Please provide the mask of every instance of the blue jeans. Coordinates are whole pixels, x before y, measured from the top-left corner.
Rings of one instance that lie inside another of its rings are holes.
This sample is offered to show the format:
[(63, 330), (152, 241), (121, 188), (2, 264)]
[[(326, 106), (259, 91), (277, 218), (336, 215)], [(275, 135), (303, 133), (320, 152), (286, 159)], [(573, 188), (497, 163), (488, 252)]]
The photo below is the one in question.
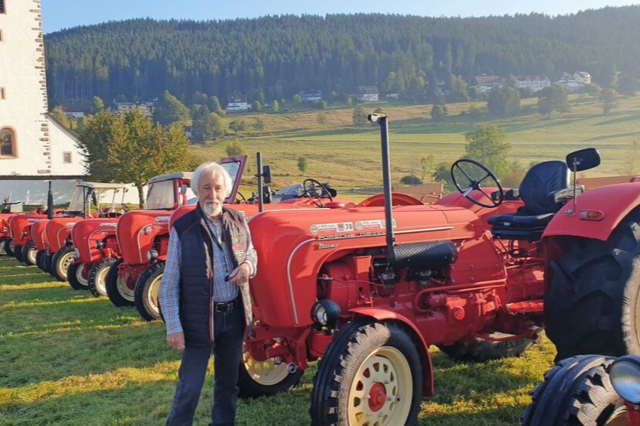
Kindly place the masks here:
[[(238, 393), (238, 381), (239, 367), (241, 362), (245, 325), (243, 305), (239, 303), (233, 311), (226, 313), (214, 312), (214, 345), (213, 349), (215, 382), (214, 387), (214, 402), (211, 415), (212, 421), (210, 426), (234, 426)], [(179, 380), (168, 420), (166, 426), (188, 426), (192, 425), (197, 405), (200, 397), (211, 352), (210, 348), (191, 348), (187, 346), (183, 353), (179, 374)]]

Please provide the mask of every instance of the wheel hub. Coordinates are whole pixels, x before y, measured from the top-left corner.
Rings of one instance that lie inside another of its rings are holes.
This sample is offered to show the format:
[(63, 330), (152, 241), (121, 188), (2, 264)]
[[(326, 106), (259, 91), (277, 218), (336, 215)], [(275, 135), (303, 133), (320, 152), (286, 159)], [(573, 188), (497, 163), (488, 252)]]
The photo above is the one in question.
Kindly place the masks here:
[(369, 407), (373, 412), (377, 412), (381, 410), (387, 400), (386, 388), (383, 384), (378, 382), (372, 386), (368, 396), (369, 403)]

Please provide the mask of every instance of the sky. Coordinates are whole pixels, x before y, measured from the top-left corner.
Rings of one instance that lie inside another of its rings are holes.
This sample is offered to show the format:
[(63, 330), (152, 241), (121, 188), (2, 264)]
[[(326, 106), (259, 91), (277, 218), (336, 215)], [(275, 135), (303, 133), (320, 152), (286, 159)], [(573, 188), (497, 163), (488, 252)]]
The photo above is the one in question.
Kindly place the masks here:
[(631, 1), (617, 0), (541, 0), (533, 1), (511, 0), (453, 0), (445, 1), (423, 0), (396, 0), (392, 1), (372, 0), (327, 0), (315, 1), (293, 0), (236, 0), (232, 1), (210, 0), (114, 0), (107, 1), (89, 0), (42, 0), (44, 30), (48, 33), (71, 27), (137, 18), (210, 20), (258, 17), (268, 15), (295, 14), (310, 14), (315, 15), (365, 13), (382, 13), (407, 14), (423, 16), (482, 16), (537, 12), (552, 15), (559, 15), (575, 13), (581, 10), (601, 8), (607, 6), (620, 6), (640, 3), (640, 0)]

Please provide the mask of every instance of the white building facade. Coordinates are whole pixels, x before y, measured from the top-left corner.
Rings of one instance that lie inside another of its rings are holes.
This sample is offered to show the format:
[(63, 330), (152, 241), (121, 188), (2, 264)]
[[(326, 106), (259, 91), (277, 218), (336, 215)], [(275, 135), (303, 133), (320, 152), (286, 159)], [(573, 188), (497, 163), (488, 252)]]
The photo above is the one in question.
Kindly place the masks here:
[[(42, 18), (40, 0), (0, 0), (0, 196), (7, 196), (9, 191), (29, 187), (29, 181), (39, 188), (45, 180), (65, 180), (70, 182), (87, 176), (86, 151), (75, 135), (48, 115), (48, 106)], [(22, 199), (16, 195), (13, 191), (13, 199)], [(41, 200), (32, 200), (35, 204)]]

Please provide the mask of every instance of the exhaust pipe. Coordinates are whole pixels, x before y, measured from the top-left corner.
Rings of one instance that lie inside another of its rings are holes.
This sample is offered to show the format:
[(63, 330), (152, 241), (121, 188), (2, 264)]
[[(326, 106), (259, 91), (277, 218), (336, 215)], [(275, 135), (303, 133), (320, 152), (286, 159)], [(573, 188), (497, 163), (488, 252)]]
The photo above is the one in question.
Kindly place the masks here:
[(371, 114), (367, 116), (369, 121), (380, 125), (382, 152), (383, 188), (384, 194), (385, 214), (386, 236), (386, 256), (389, 263), (393, 265), (396, 260), (394, 245), (396, 241), (394, 234), (393, 221), (391, 184), (390, 169), (390, 161), (388, 133), (388, 117), (384, 114)]
[(257, 172), (256, 176), (258, 179), (258, 188), (259, 208), (259, 212), (262, 213), (264, 209), (263, 196), (263, 182), (262, 163), (262, 159), (261, 152), (257, 152), (256, 157), (257, 155)]

